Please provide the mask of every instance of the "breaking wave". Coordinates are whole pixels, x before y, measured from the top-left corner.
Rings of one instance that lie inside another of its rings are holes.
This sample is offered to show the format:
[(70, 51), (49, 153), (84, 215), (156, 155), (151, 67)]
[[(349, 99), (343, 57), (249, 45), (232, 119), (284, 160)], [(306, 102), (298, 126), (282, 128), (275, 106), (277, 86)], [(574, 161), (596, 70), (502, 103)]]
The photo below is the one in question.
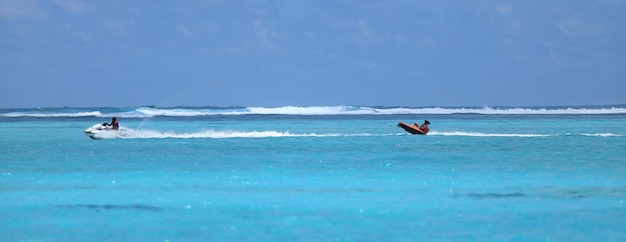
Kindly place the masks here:
[(98, 111), (90, 111), (88, 112), (67, 112), (51, 113), (45, 112), (41, 113), (33, 112), (16, 112), (4, 113), (0, 113), (0, 117), (26, 117), (45, 118), (74, 117), (99, 117), (104, 116), (103, 114)]
[(614, 107), (606, 108), (503, 108), (493, 108), (489, 107), (477, 108), (444, 108), (440, 107), (424, 108), (394, 107), (381, 107), (377, 108), (373, 107), (351, 106), (312, 106), (308, 107), (288, 106), (283, 107), (253, 107), (230, 109), (185, 109), (175, 108), (171, 109), (157, 108), (148, 108), (142, 107), (136, 109), (136, 114), (143, 116), (198, 116), (221, 115), (390, 115), (413, 114), (509, 114), (626, 114), (626, 108), (618, 108)]
[(305, 107), (295, 106), (273, 107), (234, 107), (230, 108), (212, 107), (176, 107), (172, 108), (154, 107), (119, 108), (65, 108), (13, 109), (0, 109), (0, 117), (33, 117), (37, 118), (64, 117), (108, 117), (115, 116), (125, 118), (145, 118), (162, 116), (169, 117), (185, 117), (227, 115), (369, 115), (438, 114), (442, 115), (453, 114), (513, 115), (588, 115), (611, 114), (626, 114), (626, 106), (622, 105), (615, 106), (581, 107), (474, 107), (378, 107), (356, 106), (309, 106)]

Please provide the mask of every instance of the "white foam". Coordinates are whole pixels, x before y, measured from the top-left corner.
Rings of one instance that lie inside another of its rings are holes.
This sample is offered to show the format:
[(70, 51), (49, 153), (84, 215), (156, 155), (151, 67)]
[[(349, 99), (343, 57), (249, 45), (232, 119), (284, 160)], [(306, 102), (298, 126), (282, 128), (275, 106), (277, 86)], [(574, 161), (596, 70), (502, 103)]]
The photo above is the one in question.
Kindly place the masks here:
[(585, 136), (598, 137), (622, 137), (623, 135), (608, 133), (584, 133), (581, 135)]
[(303, 133), (299, 134), (286, 131), (282, 132), (278, 131), (227, 131), (205, 130), (196, 132), (180, 133), (169, 131), (146, 130), (142, 129), (126, 129), (126, 128), (119, 132), (117, 131), (101, 132), (96, 135), (96, 139), (111, 139), (115, 138), (132, 139), (168, 138), (188, 139), (195, 138), (262, 138), (285, 137), (355, 137), (378, 136), (386, 136), (399, 135), (397, 134), (374, 134), (366, 133), (344, 134), (330, 133), (326, 134), (308, 133)]
[(99, 137), (104, 139), (111, 138), (125, 138), (129, 139), (146, 138), (180, 138), (184, 139), (195, 138), (256, 138), (279, 137), (320, 137), (341, 136), (338, 134), (324, 134), (322, 135), (313, 133), (303, 134), (293, 134), (289, 132), (269, 131), (252, 131), (248, 132), (236, 131), (221, 131), (209, 130), (187, 133), (179, 133), (168, 131), (144, 130), (139, 130), (127, 129), (117, 136)]
[(616, 134), (610, 133), (591, 133), (573, 134), (569, 133), (565, 134), (530, 134), (508, 133), (490, 133), (468, 132), (461, 131), (447, 132), (442, 132), (432, 131), (428, 133), (428, 135), (449, 136), (457, 136), (480, 137), (546, 137), (566, 135), (566, 136), (577, 135), (593, 137), (622, 137), (623, 135)]
[(468, 132), (459, 131), (449, 132), (441, 132), (433, 131), (428, 133), (428, 135), (450, 136), (458, 136), (479, 137), (546, 137), (551, 136), (553, 135), (539, 134), (532, 134), (502, 133), (490, 133)]

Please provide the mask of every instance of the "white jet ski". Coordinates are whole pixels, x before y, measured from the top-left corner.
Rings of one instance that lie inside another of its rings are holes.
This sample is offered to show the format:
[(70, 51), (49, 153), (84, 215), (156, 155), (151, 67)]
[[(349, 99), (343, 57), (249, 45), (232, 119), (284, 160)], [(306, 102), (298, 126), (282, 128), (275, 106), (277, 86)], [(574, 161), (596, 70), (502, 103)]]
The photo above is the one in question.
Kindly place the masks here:
[(85, 135), (94, 140), (99, 139), (110, 138), (114, 138), (122, 136), (123, 129), (113, 130), (111, 126), (109, 125), (101, 124), (97, 124), (85, 130), (84, 131)]

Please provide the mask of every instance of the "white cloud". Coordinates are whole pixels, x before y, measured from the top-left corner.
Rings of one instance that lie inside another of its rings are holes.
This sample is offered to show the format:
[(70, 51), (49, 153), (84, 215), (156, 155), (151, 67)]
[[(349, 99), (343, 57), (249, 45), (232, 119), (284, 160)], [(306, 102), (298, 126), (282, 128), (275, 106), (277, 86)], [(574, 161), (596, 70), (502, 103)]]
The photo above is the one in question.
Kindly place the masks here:
[(233, 47), (224, 47), (220, 48), (218, 47), (216, 48), (209, 49), (205, 48), (202, 48), (198, 49), (199, 53), (206, 54), (226, 55), (229, 56), (242, 56), (246, 54), (247, 53), (243, 50), (239, 48)]
[(17, 20), (23, 18), (41, 18), (44, 16), (44, 12), (37, 2), (32, 1), (14, 0), (0, 0), (0, 16), (5, 19), (10, 20)]
[(201, 31), (205, 31), (207, 33), (211, 35), (219, 35), (221, 31), (219, 24), (209, 21), (208, 21), (203, 22), (203, 23)]
[(517, 55), (512, 58), (517, 62), (526, 62), (530, 60), (531, 58), (527, 55), (523, 55), (524, 54), (520, 55)]
[(102, 20), (101, 21), (102, 25), (107, 29), (114, 32), (125, 32), (130, 30), (136, 25), (134, 21), (133, 20), (113, 19), (104, 19)]
[(274, 31), (265, 26), (264, 21), (261, 19), (256, 19), (254, 20), (253, 21), (253, 26), (257, 36), (257, 38), (261, 45), (267, 49), (272, 50), (276, 50), (276, 48), (273, 44), (271, 40), (277, 37), (277, 33)]
[(594, 24), (585, 22), (581, 20), (577, 17), (571, 17), (565, 18), (560, 20), (555, 23), (560, 32), (568, 36), (574, 37), (593, 34), (604, 31), (604, 26), (600, 24)]
[(513, 7), (509, 5), (507, 5), (501, 4), (496, 7), (496, 11), (500, 14), (504, 16), (507, 16), (511, 14), (513, 10)]
[(183, 25), (179, 25), (177, 28), (185, 37), (189, 37), (193, 36), (193, 32), (187, 28), (187, 27)]
[(503, 41), (503, 45), (507, 47), (513, 47), (515, 46), (514, 42), (510, 39), (506, 39)]
[(305, 36), (310, 39), (315, 39), (317, 38), (317, 34), (314, 32), (308, 31), (304, 33)]
[(554, 52), (550, 52), (549, 57), (553, 65), (560, 67), (563, 65), (563, 62), (561, 58)]
[(362, 34), (367, 37), (371, 37), (371, 32), (369, 27), (364, 20), (360, 19), (359, 18), (358, 25), (359, 29), (360, 29)]
[(76, 14), (84, 14), (89, 9), (88, 5), (80, 0), (55, 0), (52, 2), (60, 6), (67, 11)]

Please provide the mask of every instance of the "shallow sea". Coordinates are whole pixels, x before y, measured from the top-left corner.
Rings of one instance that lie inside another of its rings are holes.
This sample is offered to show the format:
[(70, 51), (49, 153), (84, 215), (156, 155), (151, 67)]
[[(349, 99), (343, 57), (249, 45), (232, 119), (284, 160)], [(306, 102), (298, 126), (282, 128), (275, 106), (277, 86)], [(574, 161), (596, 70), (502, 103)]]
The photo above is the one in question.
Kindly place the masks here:
[[(324, 107), (322, 111), (308, 107), (310, 113), (283, 108), (281, 112), (241, 113), (232, 116), (231, 110), (212, 108), (150, 108), (151, 113), (139, 108), (119, 109), (0, 109), (0, 241), (191, 241), (483, 241), (487, 240), (544, 241), (626, 241), (626, 112), (608, 108), (574, 108), (573, 113), (561, 111), (570, 109), (507, 109), (496, 113), (485, 109), (445, 112), (422, 109), (412, 112), (397, 109), (373, 108), (384, 114), (370, 114), (371, 108)], [(82, 131), (97, 123), (108, 122), (111, 116), (118, 116), (124, 132), (96, 140), (89, 139)], [(419, 122), (430, 119), (431, 133), (425, 136), (408, 134), (395, 125), (399, 122)]]

